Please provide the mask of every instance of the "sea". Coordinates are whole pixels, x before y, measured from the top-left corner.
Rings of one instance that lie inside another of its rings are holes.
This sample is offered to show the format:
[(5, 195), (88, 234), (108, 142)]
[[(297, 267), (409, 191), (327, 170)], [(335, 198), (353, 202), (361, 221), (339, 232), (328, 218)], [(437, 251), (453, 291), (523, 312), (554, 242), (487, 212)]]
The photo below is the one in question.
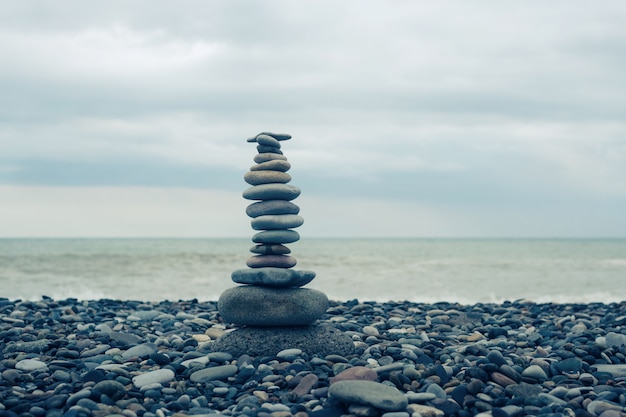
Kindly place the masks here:
[[(447, 302), (470, 304), (526, 300), (539, 303), (567, 303), (618, 302), (626, 300), (626, 239), (479, 239), (417, 238), (413, 239), (353, 238), (309, 238), (289, 245), (298, 263), (295, 268), (316, 271), (316, 277), (307, 287), (323, 291), (333, 301), (407, 301), (428, 303)], [(0, 239), (0, 297), (16, 300), (37, 300), (47, 296), (56, 299), (75, 298), (81, 300), (109, 299), (149, 301), (180, 300), (216, 301), (223, 291), (235, 285), (230, 278), (232, 270), (244, 268), (252, 244), (249, 239), (157, 239)]]

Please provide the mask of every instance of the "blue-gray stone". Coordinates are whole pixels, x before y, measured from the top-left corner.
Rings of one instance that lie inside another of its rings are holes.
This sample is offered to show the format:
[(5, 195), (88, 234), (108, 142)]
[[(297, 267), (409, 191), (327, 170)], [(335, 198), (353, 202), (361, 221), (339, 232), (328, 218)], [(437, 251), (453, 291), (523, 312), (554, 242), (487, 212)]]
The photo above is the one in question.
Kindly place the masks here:
[(260, 154), (263, 153), (273, 153), (283, 155), (283, 152), (278, 148), (271, 146), (267, 146), (259, 145), (257, 146), (257, 150)]
[(298, 187), (287, 184), (263, 184), (261, 185), (257, 185), (249, 188), (243, 192), (243, 198), (251, 200), (284, 200), (289, 201), (295, 199), (300, 195), (301, 191)]
[(263, 268), (241, 269), (232, 272), (231, 277), (234, 282), (241, 284), (262, 285), (276, 287), (299, 287), (305, 285), (310, 282), (315, 278), (315, 272), (303, 270), (296, 270), (280, 268), (265, 267)]
[(291, 139), (293, 137), (289, 134), (281, 133), (265, 132), (261, 132), (261, 133), (253, 137), (248, 138), (246, 142), (257, 142), (257, 138), (262, 135), (270, 136), (271, 137), (279, 141), (283, 141)]
[(203, 383), (214, 380), (220, 380), (225, 379), (236, 374), (239, 368), (235, 365), (222, 365), (218, 366), (206, 368), (193, 372), (190, 376), (190, 380), (195, 383)]
[(328, 306), (328, 299), (325, 294), (317, 290), (301, 288), (272, 288), (260, 286), (244, 285), (228, 289), (222, 293), (218, 301), (218, 309), (224, 321), (240, 325), (261, 326), (298, 326), (311, 324), (325, 313)]
[(294, 257), (285, 255), (256, 255), (258, 256), (253, 256), (247, 259), (246, 264), (248, 267), (253, 268), (273, 267), (278, 268), (290, 268), (294, 267), (297, 263), (297, 261)]
[(255, 218), (264, 215), (298, 214), (300, 210), (299, 206), (291, 202), (282, 200), (267, 200), (265, 201), (261, 201), (250, 204), (246, 209), (246, 214), (250, 217)]
[(288, 140), (292, 138), (293, 137), (289, 134), (281, 133), (265, 132), (262, 132), (261, 135), (265, 135), (270, 136), (280, 141)]
[(548, 378), (545, 372), (540, 366), (536, 365), (530, 365), (530, 366), (523, 370), (522, 375), (524, 377), (531, 378), (538, 381), (544, 381)]
[(613, 332), (608, 332), (605, 337), (607, 347), (619, 346), (626, 345), (626, 335)]
[(120, 382), (113, 380), (104, 380), (99, 382), (93, 387), (92, 392), (98, 397), (104, 394), (110, 398), (114, 400), (118, 400), (125, 396), (127, 391), (125, 387)]
[(272, 160), (251, 166), (250, 171), (263, 171), (267, 170), (285, 172), (291, 168), (291, 164), (287, 161), (283, 160), (277, 160)]
[(370, 381), (346, 380), (348, 381), (341, 381), (331, 384), (328, 392), (330, 397), (337, 401), (348, 404), (361, 404), (371, 406), (381, 410), (390, 411), (405, 411), (408, 405), (408, 401), (405, 395), (395, 388), (378, 382)]
[(251, 225), (254, 230), (273, 230), (290, 229), (300, 227), (304, 223), (304, 219), (300, 216), (292, 214), (283, 214), (281, 215), (263, 215), (255, 218), (251, 221)]
[(291, 243), (298, 241), (300, 238), (299, 234), (295, 231), (291, 230), (266, 230), (253, 235), (252, 240), (255, 243), (280, 244)]
[(257, 164), (259, 164), (270, 161), (275, 160), (282, 160), (287, 161), (287, 158), (283, 155), (276, 153), (260, 153), (256, 155), (255, 155), (253, 159)]
[(175, 378), (175, 374), (172, 370), (167, 368), (163, 368), (138, 375), (132, 378), (132, 382), (136, 388), (140, 389), (145, 386), (156, 383), (160, 384), (171, 381)]
[(261, 134), (256, 137), (256, 142), (260, 145), (264, 146), (268, 146), (277, 148), (281, 148), (281, 146), (280, 141), (276, 139), (271, 136), (263, 134)]
[(261, 244), (259, 245), (255, 245), (251, 247), (250, 252), (263, 255), (285, 255), (291, 253), (291, 250), (287, 247), (283, 245), (279, 244)]
[(245, 182), (252, 185), (256, 185), (274, 183), (287, 183), (291, 181), (291, 176), (285, 172), (265, 170), (263, 171), (250, 171), (245, 174), (244, 177)]
[(36, 359), (23, 359), (15, 364), (15, 369), (28, 372), (36, 370), (47, 370), (47, 366), (46, 363)]
[(157, 346), (152, 343), (142, 343), (144, 344), (137, 345), (127, 350), (122, 353), (122, 359), (127, 360), (133, 357), (138, 357), (142, 358), (147, 357), (157, 352)]

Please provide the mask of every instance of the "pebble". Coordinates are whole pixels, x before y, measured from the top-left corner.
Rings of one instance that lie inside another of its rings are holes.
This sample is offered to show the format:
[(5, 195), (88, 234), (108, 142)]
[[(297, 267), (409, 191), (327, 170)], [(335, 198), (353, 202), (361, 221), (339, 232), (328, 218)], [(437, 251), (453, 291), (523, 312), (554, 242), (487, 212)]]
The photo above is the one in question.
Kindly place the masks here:
[(378, 378), (378, 373), (374, 370), (370, 368), (362, 366), (353, 366), (342, 371), (337, 375), (330, 380), (331, 384), (341, 381), (350, 380), (363, 380), (376, 381)]
[(225, 379), (237, 373), (238, 369), (237, 365), (222, 365), (218, 366), (206, 368), (193, 372), (190, 376), (190, 381), (196, 383), (202, 383), (210, 381), (217, 380)]
[[(273, 288), (245, 285), (227, 289), (221, 295), (218, 301), (219, 311), (226, 322), (243, 325), (258, 326), (297, 326), (310, 324), (324, 313), (328, 305), (328, 300), (325, 294), (317, 290), (300, 288)], [(263, 310), (263, 314), (258, 313)]]
[(23, 359), (15, 364), (15, 369), (28, 372), (32, 371), (36, 371), (47, 370), (48, 368), (46, 363), (36, 359)]
[(273, 184), (266, 184), (256, 185), (245, 190), (242, 195), (245, 199), (252, 200), (282, 200), (289, 201), (295, 199), (300, 195), (301, 191), (298, 187), (288, 184), (271, 183)]
[(287, 183), (291, 181), (291, 176), (285, 172), (269, 170), (258, 170), (256, 171), (250, 171), (245, 174), (244, 177), (245, 182), (251, 185), (257, 185), (275, 183)]
[(289, 230), (268, 230), (257, 233), (253, 235), (252, 240), (254, 243), (275, 244), (279, 244), (292, 243), (297, 241), (301, 238), (297, 231)]
[(284, 172), (288, 171), (291, 167), (290, 163), (285, 160), (272, 160), (254, 165), (250, 167), (250, 171), (266, 171), (264, 170)]
[(294, 267), (297, 263), (297, 261), (294, 257), (286, 255), (258, 255), (247, 258), (246, 265), (251, 268), (290, 268)]
[(540, 366), (536, 365), (531, 365), (524, 369), (522, 373), (521, 372), (522, 377), (530, 378), (539, 381), (544, 381), (548, 378), (545, 372)]
[(152, 343), (145, 343), (134, 346), (122, 353), (122, 358), (125, 360), (135, 357), (144, 358), (149, 356), (157, 352), (157, 346)]
[(304, 223), (304, 219), (300, 216), (293, 214), (283, 214), (279, 215), (262, 215), (255, 218), (251, 221), (252, 228), (255, 230), (266, 230), (289, 229), (300, 227)]
[(256, 136), (256, 142), (260, 145), (273, 147), (280, 148), (281, 146), (280, 141), (269, 135), (264, 134), (260, 134)]
[(157, 370), (151, 371), (134, 377), (132, 380), (134, 386), (140, 389), (147, 385), (156, 383), (160, 384), (168, 382), (175, 378), (175, 373), (170, 369), (159, 369)]
[(256, 155), (255, 155), (253, 159), (257, 164), (259, 164), (270, 161), (277, 160), (282, 160), (287, 161), (287, 158), (283, 155), (276, 153), (260, 153)]
[(261, 268), (242, 269), (232, 271), (231, 278), (234, 282), (242, 284), (251, 284), (281, 287), (300, 287), (312, 281), (315, 276), (315, 272), (304, 270), (294, 270), (281, 268), (263, 267)]
[(267, 255), (283, 255), (291, 253), (291, 250), (287, 247), (283, 245), (278, 244), (274, 245), (270, 245), (260, 244), (261, 245), (256, 245), (251, 248), (250, 252), (258, 254)]
[(378, 409), (388, 411), (402, 411), (406, 410), (408, 403), (406, 396), (401, 392), (395, 388), (381, 383), (370, 381), (350, 381), (346, 380), (337, 382), (331, 385), (329, 391), (329, 397), (337, 401), (350, 404), (354, 403), (372, 406)]
[(278, 200), (267, 200), (253, 203), (247, 206), (246, 210), (246, 214), (250, 217), (254, 218), (265, 215), (285, 215), (290, 214), (297, 215), (300, 210), (299, 206), (290, 201)]

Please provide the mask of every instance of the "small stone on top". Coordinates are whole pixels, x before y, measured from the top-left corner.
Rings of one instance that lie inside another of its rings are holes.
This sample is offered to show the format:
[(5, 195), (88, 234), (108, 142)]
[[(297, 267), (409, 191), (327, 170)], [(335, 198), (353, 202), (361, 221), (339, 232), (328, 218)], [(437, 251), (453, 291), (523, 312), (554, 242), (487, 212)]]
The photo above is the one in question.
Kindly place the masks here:
[(248, 138), (246, 142), (257, 142), (257, 138), (261, 135), (264, 135), (269, 136), (279, 141), (283, 141), (291, 139), (292, 136), (288, 134), (283, 133), (261, 132), (261, 133), (253, 137)]

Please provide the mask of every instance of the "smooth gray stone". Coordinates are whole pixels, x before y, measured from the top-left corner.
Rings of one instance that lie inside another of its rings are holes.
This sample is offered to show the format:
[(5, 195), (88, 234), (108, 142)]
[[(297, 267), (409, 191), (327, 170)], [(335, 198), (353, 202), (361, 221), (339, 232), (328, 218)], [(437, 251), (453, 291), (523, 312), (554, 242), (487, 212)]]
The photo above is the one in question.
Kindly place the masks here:
[(253, 159), (257, 164), (259, 164), (270, 161), (275, 160), (282, 160), (287, 161), (287, 158), (283, 155), (275, 153), (260, 153), (256, 155), (255, 155)]
[(251, 240), (255, 243), (278, 244), (283, 244), (296, 242), (300, 239), (300, 235), (296, 231), (290, 230), (267, 230), (254, 234)]
[(545, 372), (540, 366), (536, 365), (530, 365), (530, 366), (524, 369), (521, 375), (524, 377), (527, 377), (532, 378), (538, 381), (544, 381), (548, 379), (548, 378)]
[(291, 168), (291, 164), (287, 161), (281, 160), (271, 160), (266, 162), (265, 162), (251, 166), (250, 171), (263, 171), (267, 170), (285, 172)]
[(193, 372), (190, 376), (190, 380), (195, 383), (202, 383), (214, 380), (220, 380), (225, 379), (236, 374), (239, 368), (235, 365), (222, 365), (218, 366), (206, 368)]
[(211, 345), (212, 350), (228, 352), (237, 357), (245, 354), (255, 357), (273, 356), (285, 349), (296, 348), (301, 350), (311, 356), (316, 355), (322, 358), (332, 354), (346, 357), (354, 353), (355, 347), (351, 338), (331, 325), (325, 324), (318, 325), (291, 327), (244, 327), (225, 334)]
[(261, 132), (262, 135), (267, 135), (272, 137), (280, 141), (288, 140), (292, 138), (293, 137), (289, 134), (281, 133), (265, 132)]
[(313, 280), (316, 275), (314, 271), (299, 270), (271, 267), (264, 267), (260, 268), (242, 269), (233, 271), (230, 278), (235, 282), (240, 284), (261, 285), (275, 287), (300, 287), (307, 284)]
[(133, 357), (139, 357), (141, 358), (146, 357), (157, 352), (158, 349), (156, 345), (152, 343), (142, 343), (144, 344), (137, 345), (127, 350), (122, 353), (122, 357), (125, 361)]
[(221, 294), (218, 301), (218, 309), (225, 322), (242, 325), (259, 326), (298, 326), (311, 324), (325, 313), (328, 306), (328, 299), (325, 294), (317, 290), (301, 288), (271, 288), (260, 286), (243, 285), (228, 289)]
[(268, 146), (277, 148), (281, 148), (281, 146), (280, 141), (270, 136), (263, 134), (261, 134), (256, 137), (256, 142), (260, 145), (264, 146)]
[(175, 378), (175, 373), (170, 369), (164, 368), (144, 373), (133, 377), (132, 381), (135, 387), (140, 389), (144, 386), (149, 385), (155, 383), (159, 383), (159, 384), (171, 381)]
[(278, 268), (291, 268), (296, 265), (297, 261), (294, 257), (286, 255), (256, 255), (258, 256), (253, 256), (247, 259), (246, 264), (248, 267), (253, 268), (273, 267)]
[(291, 181), (291, 176), (285, 172), (275, 171), (266, 170), (264, 171), (250, 171), (245, 174), (244, 177), (245, 182), (252, 185), (256, 185), (274, 183), (287, 183)]
[(22, 371), (31, 372), (29, 371), (48, 369), (46, 363), (36, 359), (23, 359), (15, 364), (15, 369)]
[(246, 142), (256, 142), (258, 137), (261, 135), (266, 135), (271, 137), (279, 141), (282, 141), (291, 139), (292, 137), (291, 135), (283, 133), (263, 132), (261, 132), (261, 133), (253, 137), (248, 138)]
[(298, 214), (300, 210), (299, 206), (291, 202), (283, 200), (267, 200), (265, 201), (261, 201), (250, 204), (246, 209), (246, 214), (250, 217), (255, 218), (264, 215)]
[(408, 405), (407, 397), (401, 392), (395, 388), (381, 383), (372, 381), (347, 380), (345, 381), (339, 381), (331, 384), (328, 393), (330, 397), (340, 402), (350, 404), (362, 404), (371, 406), (381, 410), (390, 411), (405, 411)]
[(283, 245), (278, 244), (274, 245), (263, 244), (259, 245), (256, 245), (251, 248), (250, 252), (263, 255), (285, 255), (291, 253), (291, 250), (287, 247)]
[(257, 152), (258, 150), (259, 154), (266, 153), (271, 153), (283, 155), (283, 153), (280, 149), (275, 147), (269, 146), (258, 145), (257, 148)]
[(608, 332), (605, 337), (607, 347), (619, 346), (626, 345), (626, 335), (613, 332)]
[(282, 200), (289, 201), (295, 199), (300, 195), (301, 191), (299, 188), (288, 184), (261, 184), (249, 188), (243, 192), (243, 198), (251, 200)]
[(255, 218), (251, 221), (251, 225), (254, 230), (279, 230), (290, 229), (300, 227), (304, 223), (304, 219), (300, 216), (293, 214), (282, 214), (280, 215), (263, 215)]

